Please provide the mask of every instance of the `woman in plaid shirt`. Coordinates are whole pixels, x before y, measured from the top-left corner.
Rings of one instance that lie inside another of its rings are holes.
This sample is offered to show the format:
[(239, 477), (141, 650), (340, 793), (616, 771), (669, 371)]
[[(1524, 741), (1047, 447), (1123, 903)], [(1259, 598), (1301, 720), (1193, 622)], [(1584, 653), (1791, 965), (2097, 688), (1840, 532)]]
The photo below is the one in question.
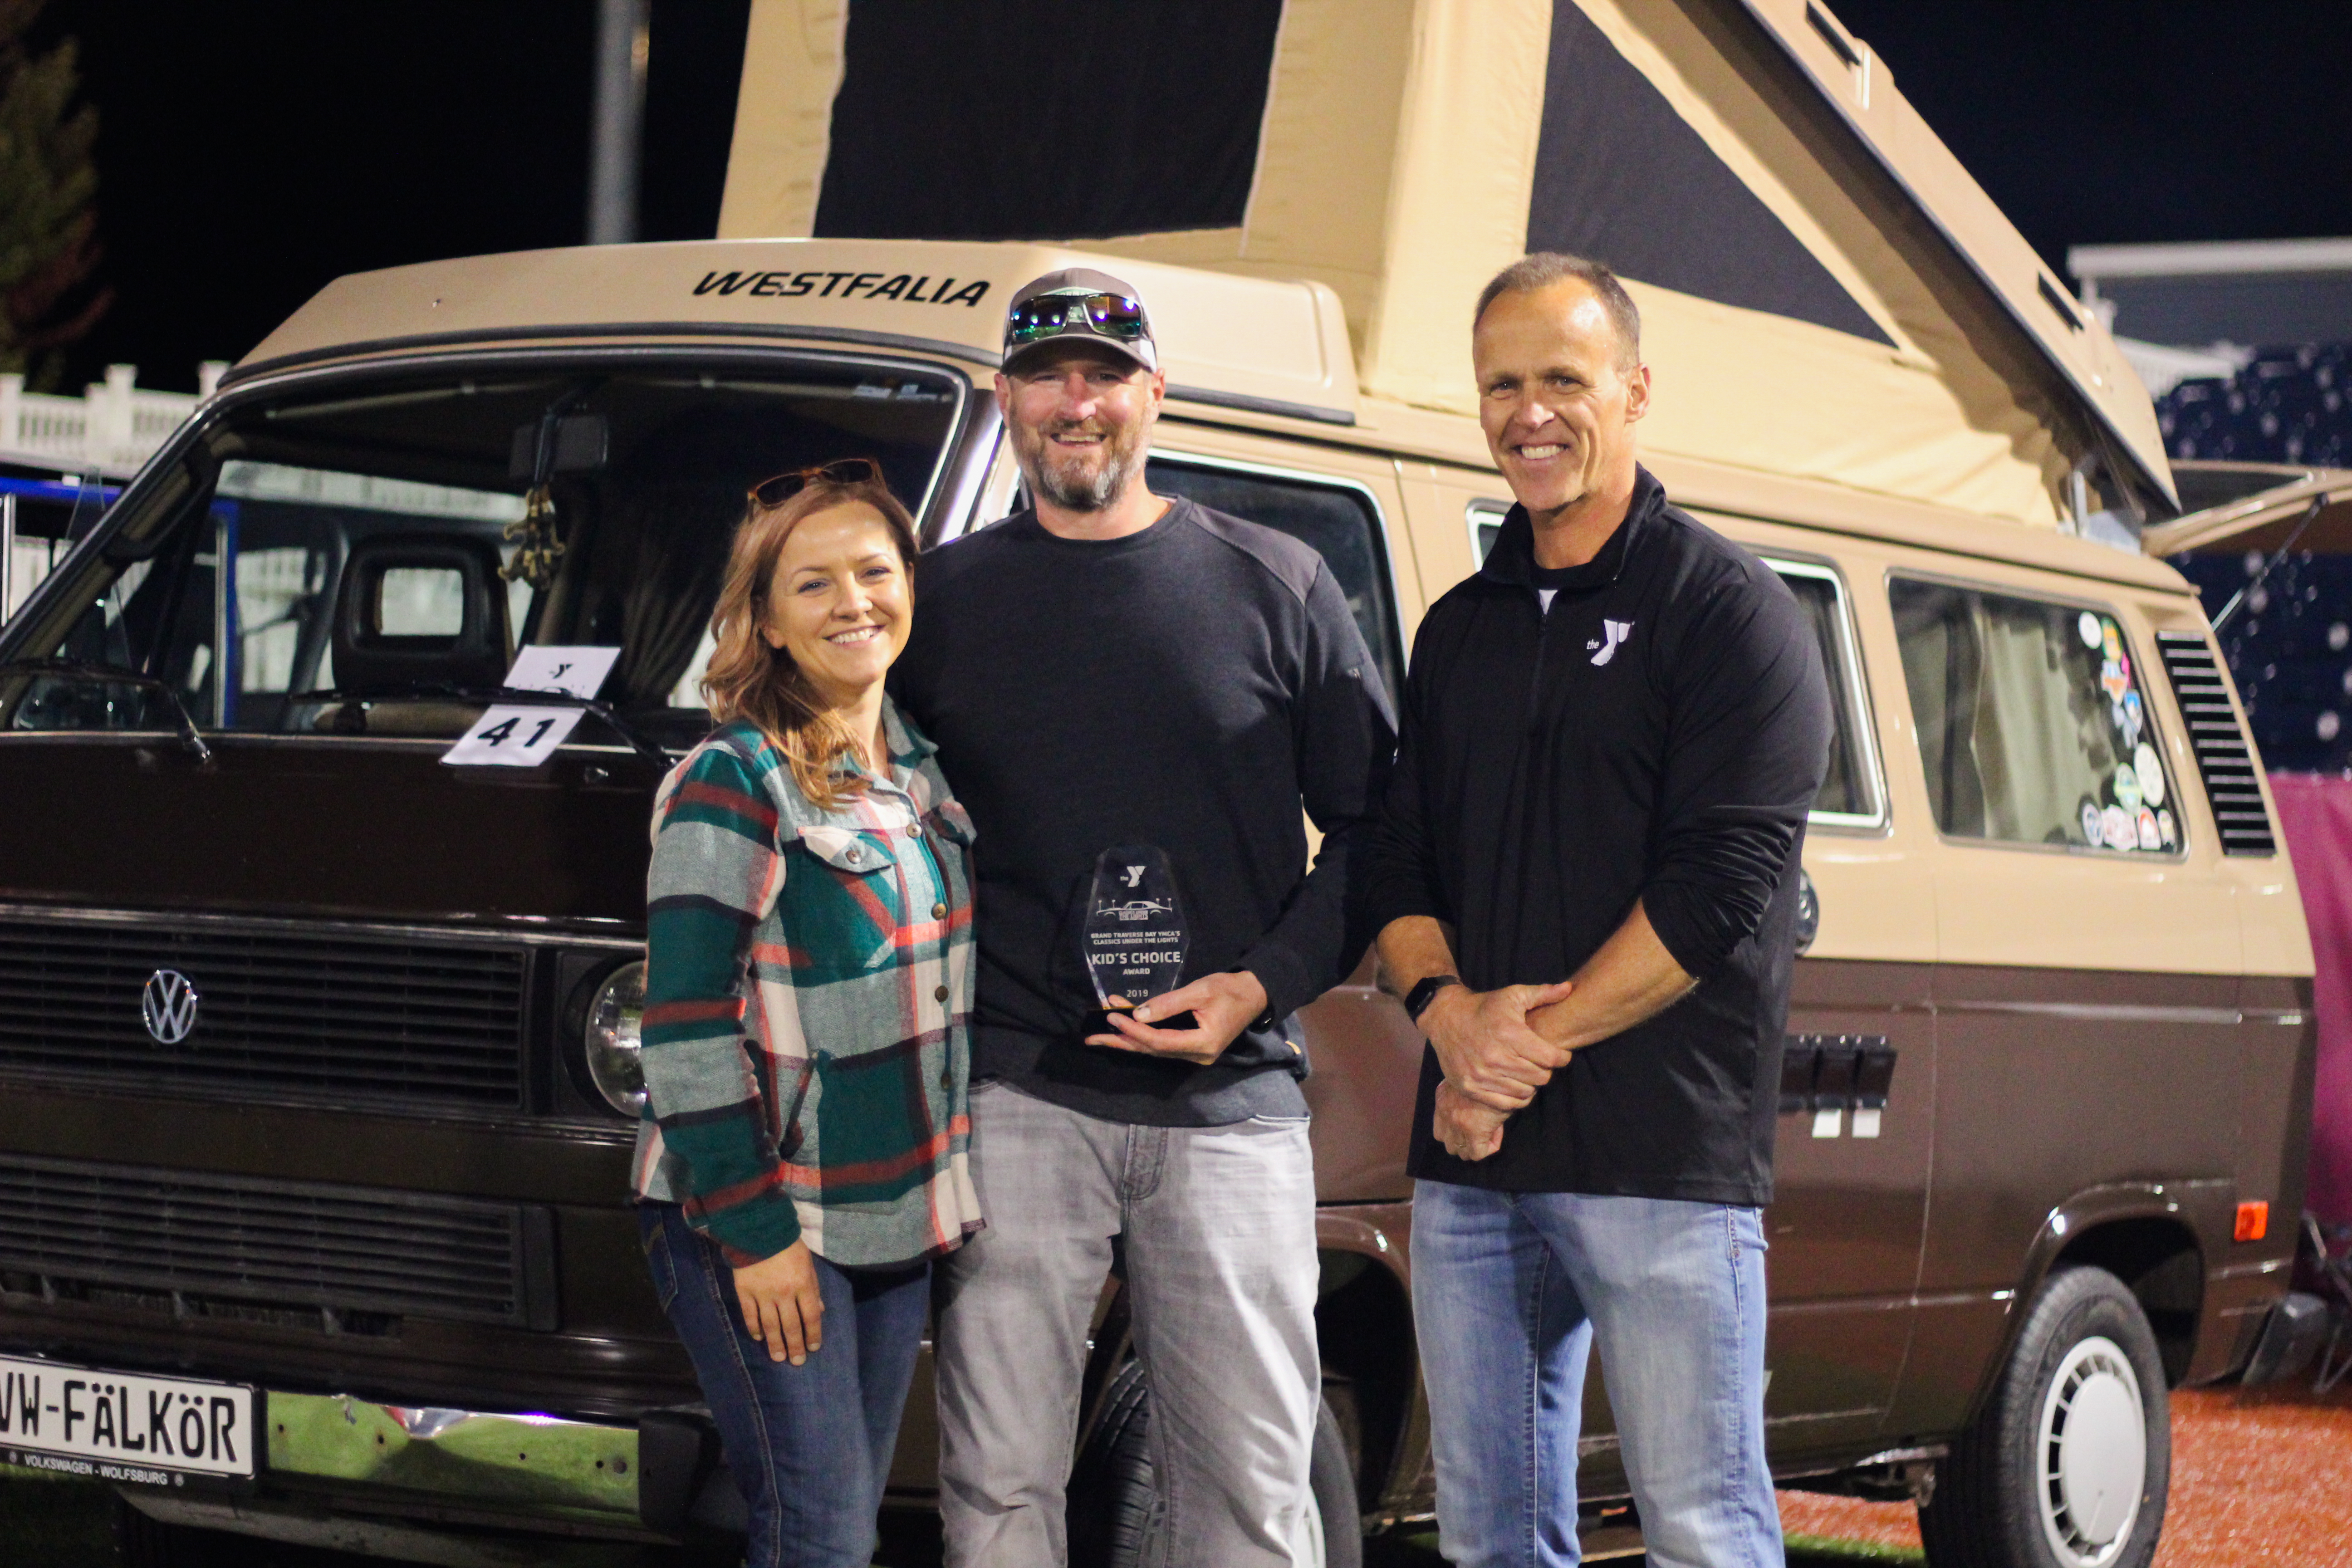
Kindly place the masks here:
[(870, 464), (856, 460), (763, 484), (734, 543), (713, 623), (716, 647), (703, 686), (720, 726), (668, 774), (656, 796), (648, 895), (648, 966), (642, 1055), (648, 1098), (634, 1169), (645, 1245), (657, 1292), (692, 1359), (749, 1511), (751, 1568), (869, 1563), (878, 1507), (926, 1317), (929, 1263), (982, 1224), (967, 1168), (968, 1015), (971, 997), (969, 819), (951, 798), (926, 742), (887, 700), (882, 680), (909, 633), (912, 522)]

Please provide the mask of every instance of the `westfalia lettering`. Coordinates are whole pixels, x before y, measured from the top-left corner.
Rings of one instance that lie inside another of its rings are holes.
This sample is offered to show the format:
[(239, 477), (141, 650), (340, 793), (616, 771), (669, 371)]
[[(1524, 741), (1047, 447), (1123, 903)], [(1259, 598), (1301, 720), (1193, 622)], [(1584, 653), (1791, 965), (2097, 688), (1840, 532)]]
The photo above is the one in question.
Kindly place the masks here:
[(759, 297), (895, 300), (908, 303), (978, 306), (989, 289), (987, 281), (970, 281), (959, 288), (952, 276), (934, 281), (929, 276), (843, 271), (761, 272), (711, 271), (693, 289), (697, 297), (715, 292), (727, 297), (742, 291)]

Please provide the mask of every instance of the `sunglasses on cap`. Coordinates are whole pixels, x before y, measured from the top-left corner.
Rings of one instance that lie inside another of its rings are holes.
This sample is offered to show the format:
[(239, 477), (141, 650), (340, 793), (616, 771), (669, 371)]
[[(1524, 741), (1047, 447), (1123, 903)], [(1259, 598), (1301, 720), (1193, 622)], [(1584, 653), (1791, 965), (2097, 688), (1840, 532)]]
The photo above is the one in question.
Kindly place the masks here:
[(778, 474), (759, 483), (747, 492), (749, 500), (764, 510), (775, 508), (813, 482), (846, 486), (871, 482), (882, 478), (878, 465), (870, 458), (858, 458), (842, 459)]
[(1007, 343), (1022, 347), (1074, 329), (1129, 342), (1149, 336), (1141, 303), (1131, 297), (1103, 292), (1042, 294), (1013, 306), (1008, 315)]

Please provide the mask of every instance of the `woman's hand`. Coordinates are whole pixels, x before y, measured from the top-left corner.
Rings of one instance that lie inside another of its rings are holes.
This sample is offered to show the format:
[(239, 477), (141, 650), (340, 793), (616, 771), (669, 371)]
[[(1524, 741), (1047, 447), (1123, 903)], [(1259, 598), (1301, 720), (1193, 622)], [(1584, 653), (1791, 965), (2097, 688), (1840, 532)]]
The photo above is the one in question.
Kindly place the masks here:
[(772, 1359), (799, 1366), (821, 1347), (824, 1307), (812, 1254), (804, 1241), (796, 1241), (785, 1250), (756, 1263), (735, 1268), (732, 1272), (746, 1330), (767, 1345)]

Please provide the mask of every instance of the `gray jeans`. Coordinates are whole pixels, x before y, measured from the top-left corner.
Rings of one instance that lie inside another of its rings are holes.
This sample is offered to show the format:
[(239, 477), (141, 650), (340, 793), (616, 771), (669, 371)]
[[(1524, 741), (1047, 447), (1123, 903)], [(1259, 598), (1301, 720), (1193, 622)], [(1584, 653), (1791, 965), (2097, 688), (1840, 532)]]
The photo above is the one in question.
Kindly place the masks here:
[(1313, 1313), (1318, 1289), (1313, 1176), (1307, 1121), (1261, 1119), (1214, 1128), (1161, 1128), (1102, 1121), (992, 1084), (973, 1090), (971, 1163), (988, 1227), (940, 1265), (937, 1362), (942, 1516), (948, 1568), (1058, 1568), (1066, 1562), (1065, 1508), (1090, 1319), (1110, 1265), (1113, 1237), (1122, 1236), (1135, 1341), (1151, 1394), (1150, 1451), (1165, 1506), (1170, 1568), (1307, 1568), (1308, 1470), (1320, 1379)]

